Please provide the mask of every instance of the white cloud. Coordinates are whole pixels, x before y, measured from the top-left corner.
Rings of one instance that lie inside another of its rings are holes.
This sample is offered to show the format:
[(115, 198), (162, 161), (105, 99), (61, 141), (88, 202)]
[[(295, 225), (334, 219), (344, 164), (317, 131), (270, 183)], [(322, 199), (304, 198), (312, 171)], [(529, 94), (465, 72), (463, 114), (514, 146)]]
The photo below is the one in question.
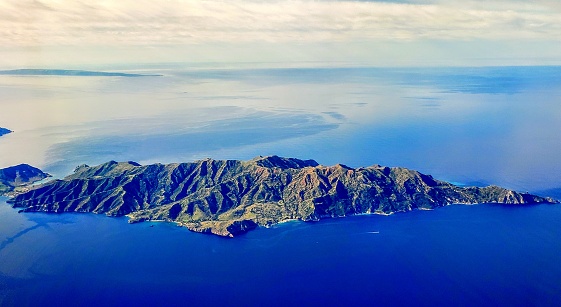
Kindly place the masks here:
[(177, 0), (148, 1), (144, 0), (95, 1), (72, 0), (2, 0), (0, 4), (0, 46), (13, 46), (110, 45), (114, 46), (147, 45), (153, 46), (164, 45), (199, 44), (214, 42), (234, 43), (243, 42), (318, 42), (375, 41), (456, 40), (488, 39), (493, 40), (534, 40), (561, 41), (561, 9), (556, 1), (543, 0), (531, 2), (523, 1), (443, 1), (412, 1), (408, 4), (401, 3), (352, 1), (312, 1), (296, 0), (262, 1), (240, 0), (223, 1)]

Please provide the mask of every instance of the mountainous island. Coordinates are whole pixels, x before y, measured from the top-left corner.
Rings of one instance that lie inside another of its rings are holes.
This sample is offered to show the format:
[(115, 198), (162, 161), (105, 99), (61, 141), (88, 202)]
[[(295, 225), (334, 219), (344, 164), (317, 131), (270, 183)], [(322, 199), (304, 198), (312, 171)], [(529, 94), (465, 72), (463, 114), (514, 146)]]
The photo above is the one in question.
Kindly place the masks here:
[(323, 166), (314, 161), (271, 156), (257, 158), (247, 161), (206, 159), (189, 163), (155, 164), (143, 166), (134, 162), (109, 162), (93, 167), (83, 165), (76, 168), (74, 173), (61, 180), (53, 180), (18, 194), (10, 200), (14, 207), (22, 208), (23, 212), (84, 212), (103, 213), (110, 216), (128, 216), (131, 223), (146, 221), (165, 221), (174, 222), (193, 231), (231, 237), (239, 235), (259, 226), (268, 226), (290, 220), (317, 221), (323, 218), (375, 213), (382, 214), (440, 207), (452, 204), (501, 203), (508, 204), (557, 203), (552, 199), (513, 191), (495, 186), (481, 187), (459, 187), (413, 170), (397, 167), (374, 166), (357, 168), (351, 168), (341, 164), (333, 166)]
[(39, 169), (34, 167), (27, 164), (21, 164), (19, 165), (13, 166), (6, 168), (0, 169), (0, 194), (3, 194), (11, 192), (17, 189), (21, 192), (26, 190), (26, 186), (33, 183), (44, 179), (50, 176), (49, 174), (43, 172)]
[(6, 128), (0, 127), (0, 136), (7, 134), (12, 132), (12, 131)]

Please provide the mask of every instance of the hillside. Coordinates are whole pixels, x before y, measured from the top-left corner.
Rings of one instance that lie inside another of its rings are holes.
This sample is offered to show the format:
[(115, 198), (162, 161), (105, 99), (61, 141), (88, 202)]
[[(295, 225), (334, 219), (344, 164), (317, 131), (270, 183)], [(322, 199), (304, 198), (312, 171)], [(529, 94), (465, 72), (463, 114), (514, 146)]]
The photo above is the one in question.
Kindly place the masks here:
[(389, 214), (417, 209), (430, 209), (452, 204), (500, 203), (509, 204), (554, 203), (554, 200), (517, 192), (494, 186), (484, 187), (459, 187), (409, 169), (396, 167), (373, 166), (355, 169), (340, 164), (333, 166), (323, 166), (312, 160), (303, 160), (272, 156), (258, 158), (248, 161), (206, 159), (190, 163), (140, 165), (133, 162), (110, 162), (93, 167), (85, 165), (77, 167), (75, 172), (62, 180), (54, 180), (18, 195), (11, 201), (15, 207), (20, 207), (27, 212), (37, 211), (48, 212), (85, 212), (102, 213), (112, 216), (128, 215), (131, 222), (158, 220), (175, 222), (193, 231), (217, 234), (223, 236), (236, 236), (258, 226), (267, 226), (293, 219), (316, 221), (325, 218), (367, 213)]

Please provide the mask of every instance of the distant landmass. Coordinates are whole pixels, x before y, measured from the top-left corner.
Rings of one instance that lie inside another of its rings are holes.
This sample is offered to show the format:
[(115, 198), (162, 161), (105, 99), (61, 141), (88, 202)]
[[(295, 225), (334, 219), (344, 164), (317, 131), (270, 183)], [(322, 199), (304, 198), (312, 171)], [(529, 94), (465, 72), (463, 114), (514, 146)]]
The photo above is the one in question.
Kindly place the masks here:
[(13, 131), (10, 130), (6, 128), (0, 127), (0, 136), (13, 132)]
[(34, 167), (27, 164), (21, 164), (19, 165), (13, 166), (6, 168), (0, 169), (0, 194), (7, 193), (13, 191), (17, 188), (24, 188), (20, 192), (25, 190), (25, 186), (44, 179), (50, 176), (49, 174), (43, 172), (39, 169)]
[(90, 71), (80, 70), (49, 69), (17, 69), (13, 70), (0, 70), (0, 75), (7, 75), (30, 76), (90, 76), (113, 77), (135, 77), (158, 76), (162, 75), (150, 74), (133, 74), (129, 73), (109, 72)]
[(16, 195), (10, 202), (26, 212), (84, 212), (103, 213), (113, 217), (127, 215), (132, 223), (146, 221), (165, 221), (174, 222), (193, 231), (233, 237), (260, 226), (269, 226), (289, 220), (317, 221), (323, 218), (363, 214), (389, 214), (417, 209), (430, 209), (451, 204), (501, 203), (508, 204), (557, 203), (552, 199), (513, 191), (495, 186), (481, 187), (459, 187), (413, 170), (399, 167), (386, 167), (377, 165), (361, 168), (351, 168), (344, 165), (322, 166), (315, 161), (270, 156), (257, 158), (247, 161), (206, 159), (190, 163), (140, 165), (134, 162), (110, 162), (92, 167), (85, 165), (77, 167), (74, 173), (61, 180), (53, 180)]

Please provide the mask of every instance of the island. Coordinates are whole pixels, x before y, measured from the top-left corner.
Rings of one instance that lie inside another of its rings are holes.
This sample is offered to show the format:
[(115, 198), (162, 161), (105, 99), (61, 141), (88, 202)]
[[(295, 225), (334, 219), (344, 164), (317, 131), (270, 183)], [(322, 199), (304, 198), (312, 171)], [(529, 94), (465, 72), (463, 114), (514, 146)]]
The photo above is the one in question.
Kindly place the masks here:
[(0, 127), (0, 136), (2, 136), (6, 134), (7, 134), (14, 132), (6, 128)]
[(12, 70), (0, 70), (0, 75), (17, 76), (64, 76), (87, 77), (147, 77), (162, 76), (157, 74), (139, 74), (116, 72), (89, 71), (85, 70), (53, 69), (16, 69)]
[(109, 162), (96, 166), (80, 165), (70, 176), (41, 184), (16, 194), (9, 202), (23, 212), (90, 212), (112, 216), (128, 216), (130, 223), (146, 221), (162, 221), (173, 222), (192, 231), (228, 237), (234, 237), (260, 226), (266, 227), (290, 220), (315, 221), (325, 218), (364, 214), (390, 214), (418, 209), (426, 210), (453, 204), (477, 204), (490, 203), (517, 204), (557, 203), (556, 200), (518, 192), (495, 186), (479, 187), (460, 187), (410, 169), (375, 165), (369, 167), (353, 168), (340, 164), (332, 166), (323, 166), (312, 160), (268, 156), (255, 158), (249, 161), (205, 159), (189, 163), (153, 164), (144, 166), (134, 162)]
[(11, 195), (8, 193), (15, 191), (19, 192), (19, 193), (27, 191), (29, 185), (44, 179), (50, 177), (50, 175), (46, 173), (35, 167), (31, 166), (27, 164), (18, 165), (0, 169), (0, 194), (4, 194)]

